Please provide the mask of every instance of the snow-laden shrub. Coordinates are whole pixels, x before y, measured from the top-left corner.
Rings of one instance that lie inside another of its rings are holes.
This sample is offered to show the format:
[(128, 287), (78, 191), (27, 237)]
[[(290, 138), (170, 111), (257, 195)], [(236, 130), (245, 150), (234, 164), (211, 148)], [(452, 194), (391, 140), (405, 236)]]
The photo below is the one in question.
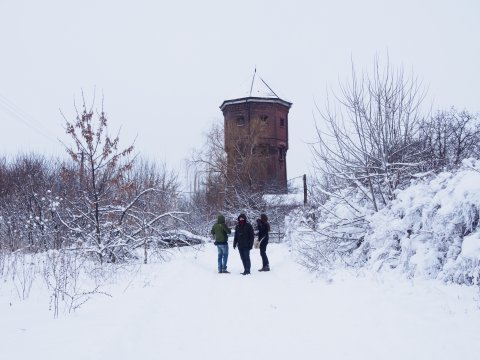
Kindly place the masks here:
[(367, 215), (373, 212), (372, 203), (365, 198), (365, 194), (357, 188), (346, 188), (331, 197), (322, 205), (306, 210), (298, 210), (290, 215), (287, 222), (286, 239), (291, 242), (292, 247), (299, 256), (299, 262), (308, 268), (315, 271), (332, 269), (340, 265), (350, 265), (352, 260), (351, 256), (353, 251), (358, 248), (363, 241), (368, 229)]
[(410, 276), (420, 276), (430, 278), (437, 278), (457, 283), (478, 284), (480, 269), (480, 232), (478, 227), (480, 206), (480, 160), (467, 159), (463, 161), (462, 167), (456, 172), (444, 172), (431, 179), (418, 180), (406, 189), (398, 192), (395, 200), (386, 208), (368, 218), (370, 229), (360, 250), (368, 253), (370, 266), (376, 270), (387, 267), (400, 269)]
[(375, 212), (359, 190), (354, 188), (346, 188), (336, 196), (331, 195), (323, 205), (316, 205), (308, 210), (302, 209), (292, 213), (287, 223), (287, 238), (299, 256), (299, 261), (308, 268), (315, 271), (334, 269), (340, 266), (365, 267), (375, 271), (394, 269), (412, 277), (433, 278), (463, 284), (480, 284), (480, 230), (479, 226), (480, 203), (480, 160), (469, 159), (463, 161), (462, 167), (454, 172), (444, 172), (435, 176), (429, 175), (412, 180), (411, 185), (403, 190), (397, 190), (395, 199), (380, 211)]

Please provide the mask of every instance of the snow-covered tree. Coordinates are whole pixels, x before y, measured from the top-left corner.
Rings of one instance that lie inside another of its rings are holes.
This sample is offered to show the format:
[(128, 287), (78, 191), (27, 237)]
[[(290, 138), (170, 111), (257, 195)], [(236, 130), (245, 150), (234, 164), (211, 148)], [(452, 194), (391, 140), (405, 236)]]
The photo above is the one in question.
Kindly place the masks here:
[(62, 241), (58, 226), (59, 222), (56, 213), (56, 207), (59, 199), (54, 199), (52, 189), (59, 187), (57, 175), (59, 167), (59, 162), (34, 154), (19, 155), (9, 162), (4, 161), (1, 166), (0, 175), (2, 186), (0, 197), (0, 246), (11, 251), (22, 249), (32, 252), (36, 252), (58, 247)]
[[(199, 216), (199, 221), (205, 222), (214, 220), (219, 212), (226, 214), (227, 218), (235, 219), (241, 211), (254, 221), (266, 207), (263, 195), (278, 192), (278, 188), (273, 184), (265, 184), (269, 170), (269, 160), (268, 147), (262, 146), (265, 129), (259, 119), (254, 119), (238, 133), (237, 126), (233, 124), (229, 127), (219, 123), (214, 123), (206, 133), (203, 146), (194, 152), (189, 163), (193, 178), (193, 193), (191, 197), (191, 206)], [(229, 132), (235, 132), (235, 136), (230, 136), (233, 140), (225, 145), (225, 134)]]
[(349, 186), (358, 188), (371, 203), (376, 212), (395, 197), (395, 190), (405, 184), (418, 169), (421, 164), (419, 157), (418, 128), (423, 117), (420, 111), (420, 105), (424, 97), (421, 86), (414, 74), (406, 75), (402, 68), (396, 69), (388, 64), (383, 68), (376, 59), (372, 71), (358, 76), (352, 64), (352, 79), (341, 87), (341, 94), (335, 97), (336, 103), (327, 103), (325, 109), (318, 109), (322, 119), (316, 122), (317, 134), (317, 141), (312, 147), (316, 175), (321, 179), (320, 186), (328, 186), (327, 191), (344, 188)]
[(165, 230), (172, 227), (172, 223), (181, 222), (185, 223), (184, 217), (185, 213), (174, 210), (179, 185), (175, 175), (167, 173), (166, 168), (160, 171), (144, 162), (134, 168), (133, 145), (120, 149), (119, 134), (112, 138), (108, 131), (108, 120), (104, 111), (97, 113), (87, 108), (85, 103), (73, 122), (66, 119), (66, 131), (71, 137), (73, 144), (65, 146), (75, 166), (65, 170), (64, 176), (75, 178), (66, 206), (67, 210), (62, 222), (81, 243), (86, 250), (97, 254), (101, 261), (105, 260), (113, 262), (135, 256), (135, 249), (144, 246), (146, 259), (148, 246), (161, 236)]
[(77, 196), (71, 199), (71, 215), (65, 222), (72, 231), (88, 246), (97, 251), (100, 259), (107, 255), (110, 261), (115, 261), (119, 249), (116, 244), (117, 224), (115, 219), (118, 214), (120, 205), (119, 200), (127, 184), (122, 183), (122, 176), (133, 165), (133, 160), (129, 157), (133, 151), (133, 144), (119, 151), (119, 136), (112, 137), (108, 132), (107, 117), (103, 109), (97, 115), (92, 108), (88, 109), (84, 100), (82, 110), (77, 112), (76, 120), (70, 121), (65, 116), (66, 126), (66, 131), (73, 141), (73, 145), (66, 145), (66, 149), (76, 167), (71, 175), (75, 177), (77, 185)]
[(480, 117), (465, 110), (461, 111), (452, 108), (447, 111), (439, 111), (433, 116), (423, 122), (420, 128), (420, 135), (421, 143), (424, 149), (424, 163), (425, 170), (432, 170), (437, 171), (449, 170), (459, 166), (463, 159), (471, 157), (480, 158)]

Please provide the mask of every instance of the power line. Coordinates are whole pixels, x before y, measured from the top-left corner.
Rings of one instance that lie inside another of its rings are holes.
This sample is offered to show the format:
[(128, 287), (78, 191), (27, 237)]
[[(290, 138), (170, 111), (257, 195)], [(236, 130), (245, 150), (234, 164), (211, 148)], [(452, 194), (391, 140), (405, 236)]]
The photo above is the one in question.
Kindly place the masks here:
[(58, 143), (58, 140), (54, 137), (53, 137), (49, 131), (45, 129), (41, 123), (30, 115), (23, 111), (16, 105), (2, 94), (0, 94), (0, 106), (9, 114), (13, 117), (21, 121), (25, 125), (29, 128), (33, 130), (44, 137), (53, 142)]

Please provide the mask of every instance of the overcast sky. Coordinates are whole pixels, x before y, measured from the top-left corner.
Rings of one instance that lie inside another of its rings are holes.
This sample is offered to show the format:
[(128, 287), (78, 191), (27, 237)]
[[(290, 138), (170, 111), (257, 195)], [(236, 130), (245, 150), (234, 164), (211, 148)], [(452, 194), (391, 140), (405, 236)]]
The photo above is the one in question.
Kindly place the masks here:
[(290, 148), (287, 154), (288, 179), (308, 172), (310, 161), (308, 142), (313, 140), (315, 102), (324, 104), (326, 89), (337, 89), (339, 81), (348, 80), (352, 60), (359, 69), (371, 68), (375, 55), (385, 58), (387, 52), (392, 65), (412, 70), (428, 88), (427, 103), (435, 108), (455, 107), (480, 112), (480, 0), (339, 0), (331, 1), (273, 0), (133, 1), (109, 0), (0, 0), (0, 153), (7, 154), (30, 151), (63, 155), (63, 149), (58, 140), (68, 141), (59, 109), (72, 119), (74, 115), (74, 98), (79, 102), (82, 88), (89, 102), (96, 87), (98, 108), (103, 93), (105, 110), (109, 116), (112, 133), (121, 127), (121, 141), (127, 147), (136, 137), (136, 152), (143, 156), (165, 162), (172, 168), (179, 168), (192, 149), (202, 145), (202, 135), (212, 123), (223, 119), (219, 106), (226, 99), (242, 96), (249, 87), (254, 68), (279, 96), (292, 103), (289, 126)]

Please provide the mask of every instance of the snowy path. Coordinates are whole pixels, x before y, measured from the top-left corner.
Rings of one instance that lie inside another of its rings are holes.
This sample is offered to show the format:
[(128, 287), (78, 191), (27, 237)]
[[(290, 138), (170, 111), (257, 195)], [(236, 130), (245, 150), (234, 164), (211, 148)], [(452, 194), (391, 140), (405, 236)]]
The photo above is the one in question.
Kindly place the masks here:
[(12, 360), (35, 359), (143, 359), (192, 359), (227, 360), (252, 359), (478, 359), (480, 355), (480, 311), (478, 301), (478, 290), (427, 282), (412, 284), (406, 281), (354, 278), (346, 274), (337, 277), (329, 284), (321, 280), (315, 280), (294, 262), (286, 245), (269, 244), (272, 272), (259, 274), (260, 258), (256, 251), (252, 252), (252, 275), (244, 277), (239, 274), (242, 270), (238, 254), (231, 249), (229, 261), (230, 275), (216, 273), (216, 248), (210, 244), (197, 256), (188, 249), (183, 250), (167, 263), (145, 266), (125, 293), (119, 287), (113, 298), (99, 298), (89, 301), (75, 314), (54, 321), (41, 303), (36, 316), (21, 316), (22, 312), (31, 314), (31, 304), (19, 304), (7, 309), (1, 303), (0, 358)]

